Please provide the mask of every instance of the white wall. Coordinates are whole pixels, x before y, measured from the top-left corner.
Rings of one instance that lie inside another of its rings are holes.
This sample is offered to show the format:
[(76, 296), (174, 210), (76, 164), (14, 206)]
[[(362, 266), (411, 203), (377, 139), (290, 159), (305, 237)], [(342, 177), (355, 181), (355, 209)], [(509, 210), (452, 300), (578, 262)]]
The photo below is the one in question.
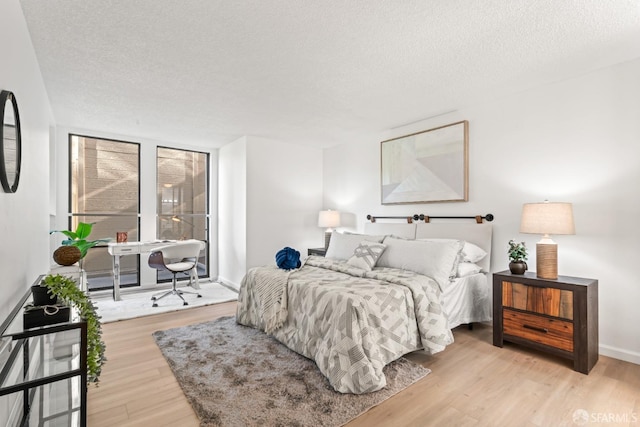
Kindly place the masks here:
[[(56, 134), (54, 147), (51, 154), (56, 159), (55, 164), (56, 170), (52, 172), (55, 182), (56, 192), (52, 197), (56, 212), (52, 219), (51, 229), (62, 230), (68, 229), (69, 183), (69, 134), (73, 134), (93, 137), (110, 139), (140, 144), (140, 241), (156, 240), (157, 236), (156, 225), (157, 199), (156, 154), (158, 146), (204, 152), (210, 154), (210, 179), (209, 183), (210, 191), (209, 205), (210, 219), (210, 277), (214, 279), (218, 277), (217, 252), (217, 181), (218, 149), (208, 149), (182, 142), (178, 143), (162, 142), (149, 139), (95, 131), (85, 129), (59, 125)], [(141, 286), (156, 286), (156, 270), (150, 268), (144, 258), (140, 258)], [(51, 253), (57, 248), (65, 237), (59, 233), (52, 235), (49, 245)]]
[[(525, 241), (530, 248), (529, 266), (535, 266), (535, 245), (540, 236), (518, 234), (522, 203), (545, 200), (573, 202), (576, 225), (576, 236), (553, 236), (559, 247), (559, 274), (599, 279), (599, 303), (600, 349), (602, 354), (640, 363), (640, 335), (636, 332), (640, 319), (640, 287), (635, 272), (640, 234), (637, 221), (640, 216), (640, 85), (640, 59), (589, 74), (483, 104), (463, 108), (454, 113), (380, 134), (379, 138), (326, 150), (324, 166), (324, 203), (351, 214), (354, 221), (349, 228), (362, 231), (366, 214), (406, 215), (415, 213), (471, 215), (491, 213), (495, 215), (492, 272), (507, 269), (506, 243), (512, 238)], [(380, 205), (380, 141), (464, 119), (470, 121), (470, 202), (388, 206)]]
[(248, 136), (220, 148), (220, 280), (233, 286), (238, 287), (243, 276), (250, 267), (275, 263), (275, 253), (286, 246), (294, 248), (305, 257), (307, 248), (321, 246), (324, 232), (316, 226), (318, 211), (322, 209), (322, 150)]
[(0, 319), (4, 319), (18, 299), (39, 275), (48, 272), (49, 247), (48, 243), (49, 187), (48, 183), (49, 161), (49, 128), (53, 123), (49, 102), (21, 8), (18, 0), (0, 1), (0, 39), (4, 40), (2, 52), (2, 65), (0, 69), (0, 89), (13, 92), (18, 103), (22, 134), (22, 161), (19, 185), (16, 194), (4, 193), (0, 188), (0, 238), (2, 242), (0, 258), (0, 269), (2, 273), (0, 307)]
[[(0, 76), (0, 90), (13, 91), (18, 104), (22, 134), (22, 161), (20, 178), (17, 193), (5, 193), (0, 188), (0, 239), (2, 243), (0, 251), (0, 269), (2, 276), (0, 283), (0, 320), (4, 320), (26, 291), (39, 275), (48, 272), (49, 247), (48, 243), (49, 193), (48, 179), (49, 163), (49, 129), (53, 124), (49, 102), (20, 5), (19, 0), (5, 0), (0, 2), (0, 38), (3, 42)], [(0, 399), (0, 426), (6, 423), (13, 407), (9, 397)]]
[(218, 225), (219, 241), (218, 245), (219, 249), (219, 280), (232, 285), (238, 287), (246, 269), (247, 236), (246, 232), (247, 210), (247, 193), (246, 189), (247, 175), (247, 146), (246, 137), (242, 137), (230, 144), (223, 146), (219, 151), (219, 174), (218, 178), (219, 186), (219, 221)]
[(318, 149), (254, 137), (250, 137), (247, 164), (247, 234), (248, 238), (247, 261), (247, 268), (267, 264), (275, 264), (275, 256), (278, 250), (288, 246), (300, 251), (301, 257), (306, 255), (307, 248), (323, 246), (323, 231), (317, 227), (318, 213), (322, 208), (322, 150)]

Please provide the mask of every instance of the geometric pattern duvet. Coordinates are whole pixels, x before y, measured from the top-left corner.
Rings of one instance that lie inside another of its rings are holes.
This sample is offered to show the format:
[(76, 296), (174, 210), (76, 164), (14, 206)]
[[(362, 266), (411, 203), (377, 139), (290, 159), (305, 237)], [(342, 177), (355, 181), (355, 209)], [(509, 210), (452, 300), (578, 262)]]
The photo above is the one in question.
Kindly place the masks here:
[[(292, 350), (314, 361), (337, 392), (358, 394), (372, 392), (384, 387), (387, 383), (382, 370), (385, 365), (407, 353), (421, 349), (431, 354), (441, 351), (454, 340), (440, 303), (440, 291), (436, 282), (428, 277), (411, 271), (389, 268), (375, 268), (372, 272), (355, 268), (343, 261), (311, 256), (301, 268), (282, 273), (289, 274), (286, 291), (288, 312), (284, 325), (273, 332), (273, 336)], [(264, 322), (257, 316), (259, 304), (252, 290), (252, 275), (250, 270), (241, 284), (236, 320), (241, 324), (265, 330)]]

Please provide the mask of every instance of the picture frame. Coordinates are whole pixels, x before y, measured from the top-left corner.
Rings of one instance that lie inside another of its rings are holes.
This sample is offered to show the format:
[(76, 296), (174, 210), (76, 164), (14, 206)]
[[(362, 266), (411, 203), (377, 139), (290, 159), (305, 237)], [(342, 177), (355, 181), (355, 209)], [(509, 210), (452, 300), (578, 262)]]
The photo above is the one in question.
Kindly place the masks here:
[(381, 201), (382, 205), (468, 201), (468, 136), (469, 126), (468, 121), (464, 120), (423, 131), (387, 140), (381, 142)]

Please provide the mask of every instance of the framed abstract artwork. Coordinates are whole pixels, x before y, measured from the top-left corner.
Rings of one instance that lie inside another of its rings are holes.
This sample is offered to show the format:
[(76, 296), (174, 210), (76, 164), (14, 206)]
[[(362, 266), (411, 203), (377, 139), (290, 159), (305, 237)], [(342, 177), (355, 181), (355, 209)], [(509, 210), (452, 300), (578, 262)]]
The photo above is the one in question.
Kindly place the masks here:
[(419, 203), (468, 201), (468, 121), (458, 122), (381, 142), (381, 201), (383, 205)]

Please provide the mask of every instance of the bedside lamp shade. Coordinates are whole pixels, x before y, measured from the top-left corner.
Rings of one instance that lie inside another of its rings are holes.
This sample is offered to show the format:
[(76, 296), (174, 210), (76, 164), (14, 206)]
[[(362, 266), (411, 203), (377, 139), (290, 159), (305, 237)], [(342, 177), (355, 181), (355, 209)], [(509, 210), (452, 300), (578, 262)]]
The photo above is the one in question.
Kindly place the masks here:
[(572, 204), (568, 203), (550, 202), (546, 201), (541, 203), (528, 203), (523, 205), (520, 230), (521, 233), (532, 234), (543, 234), (542, 238), (536, 245), (536, 269), (538, 277), (548, 279), (557, 279), (557, 245), (550, 237), (550, 235), (570, 235), (575, 234), (575, 227), (573, 217)]
[(340, 212), (336, 211), (328, 210), (324, 210), (319, 212), (318, 222), (318, 226), (326, 229), (325, 234), (325, 249), (329, 248), (328, 247), (331, 234), (333, 228), (340, 226)]

